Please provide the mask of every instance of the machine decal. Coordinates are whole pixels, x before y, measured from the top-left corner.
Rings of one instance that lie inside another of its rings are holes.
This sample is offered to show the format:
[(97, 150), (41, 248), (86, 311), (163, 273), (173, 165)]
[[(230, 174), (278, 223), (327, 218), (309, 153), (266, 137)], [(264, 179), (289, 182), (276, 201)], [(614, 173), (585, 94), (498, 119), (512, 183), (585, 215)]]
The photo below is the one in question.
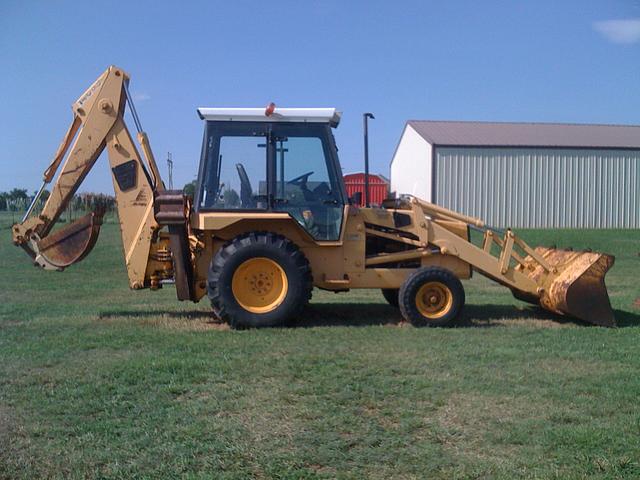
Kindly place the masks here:
[(117, 166), (112, 169), (113, 174), (119, 187), (121, 191), (126, 191), (131, 189), (135, 187), (137, 178), (136, 160), (130, 160)]

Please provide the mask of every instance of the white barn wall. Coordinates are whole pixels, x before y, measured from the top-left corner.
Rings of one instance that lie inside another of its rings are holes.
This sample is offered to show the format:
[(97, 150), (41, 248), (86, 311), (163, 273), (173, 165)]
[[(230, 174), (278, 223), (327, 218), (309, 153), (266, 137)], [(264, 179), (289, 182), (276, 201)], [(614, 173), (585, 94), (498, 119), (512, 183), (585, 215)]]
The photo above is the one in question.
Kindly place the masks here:
[(640, 150), (535, 148), (436, 147), (435, 184), (435, 203), (467, 215), (481, 218), (491, 225), (501, 227), (558, 228), (640, 228)]
[(432, 146), (408, 124), (405, 128), (391, 163), (390, 174), (390, 190), (399, 194), (410, 194), (428, 201), (432, 201)]

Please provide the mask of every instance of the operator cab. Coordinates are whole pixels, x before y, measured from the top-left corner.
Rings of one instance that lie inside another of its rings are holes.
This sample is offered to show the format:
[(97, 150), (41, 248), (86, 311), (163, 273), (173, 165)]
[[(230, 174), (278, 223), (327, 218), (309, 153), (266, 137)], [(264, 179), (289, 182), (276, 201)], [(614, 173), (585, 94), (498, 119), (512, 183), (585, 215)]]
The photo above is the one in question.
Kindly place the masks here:
[(296, 109), (276, 108), (272, 104), (267, 110), (258, 108), (199, 108), (198, 113), (206, 123), (197, 185), (194, 203), (196, 211), (258, 211), (287, 212), (316, 240), (332, 241), (339, 239), (346, 196), (335, 143), (331, 129), (339, 124), (340, 113), (331, 108)]

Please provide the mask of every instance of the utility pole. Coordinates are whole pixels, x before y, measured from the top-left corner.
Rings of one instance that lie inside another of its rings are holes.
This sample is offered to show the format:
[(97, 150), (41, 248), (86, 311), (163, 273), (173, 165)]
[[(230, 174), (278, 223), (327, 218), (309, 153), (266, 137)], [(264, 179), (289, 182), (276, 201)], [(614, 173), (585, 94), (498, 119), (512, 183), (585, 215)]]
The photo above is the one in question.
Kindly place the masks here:
[(173, 190), (173, 180), (172, 176), (173, 166), (172, 156), (171, 152), (167, 152), (167, 158), (168, 176), (169, 190)]

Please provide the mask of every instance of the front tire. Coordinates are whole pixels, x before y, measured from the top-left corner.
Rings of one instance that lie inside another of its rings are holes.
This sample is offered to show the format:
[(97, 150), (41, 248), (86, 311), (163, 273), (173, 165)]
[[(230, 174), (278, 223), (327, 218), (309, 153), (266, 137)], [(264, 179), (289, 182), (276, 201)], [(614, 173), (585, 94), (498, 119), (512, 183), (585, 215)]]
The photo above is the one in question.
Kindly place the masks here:
[(284, 325), (297, 317), (310, 299), (313, 284), (309, 262), (297, 246), (283, 236), (272, 233), (259, 232), (241, 235), (225, 245), (215, 254), (210, 266), (207, 285), (208, 295), (215, 313), (234, 328), (252, 328), (278, 326)]
[(441, 327), (449, 325), (456, 320), (465, 302), (465, 295), (463, 286), (459, 279), (449, 270), (437, 267), (427, 267), (418, 270), (409, 276), (400, 288), (399, 297), (399, 304), (401, 312), (404, 318), (415, 326), (421, 327), (426, 326)]

